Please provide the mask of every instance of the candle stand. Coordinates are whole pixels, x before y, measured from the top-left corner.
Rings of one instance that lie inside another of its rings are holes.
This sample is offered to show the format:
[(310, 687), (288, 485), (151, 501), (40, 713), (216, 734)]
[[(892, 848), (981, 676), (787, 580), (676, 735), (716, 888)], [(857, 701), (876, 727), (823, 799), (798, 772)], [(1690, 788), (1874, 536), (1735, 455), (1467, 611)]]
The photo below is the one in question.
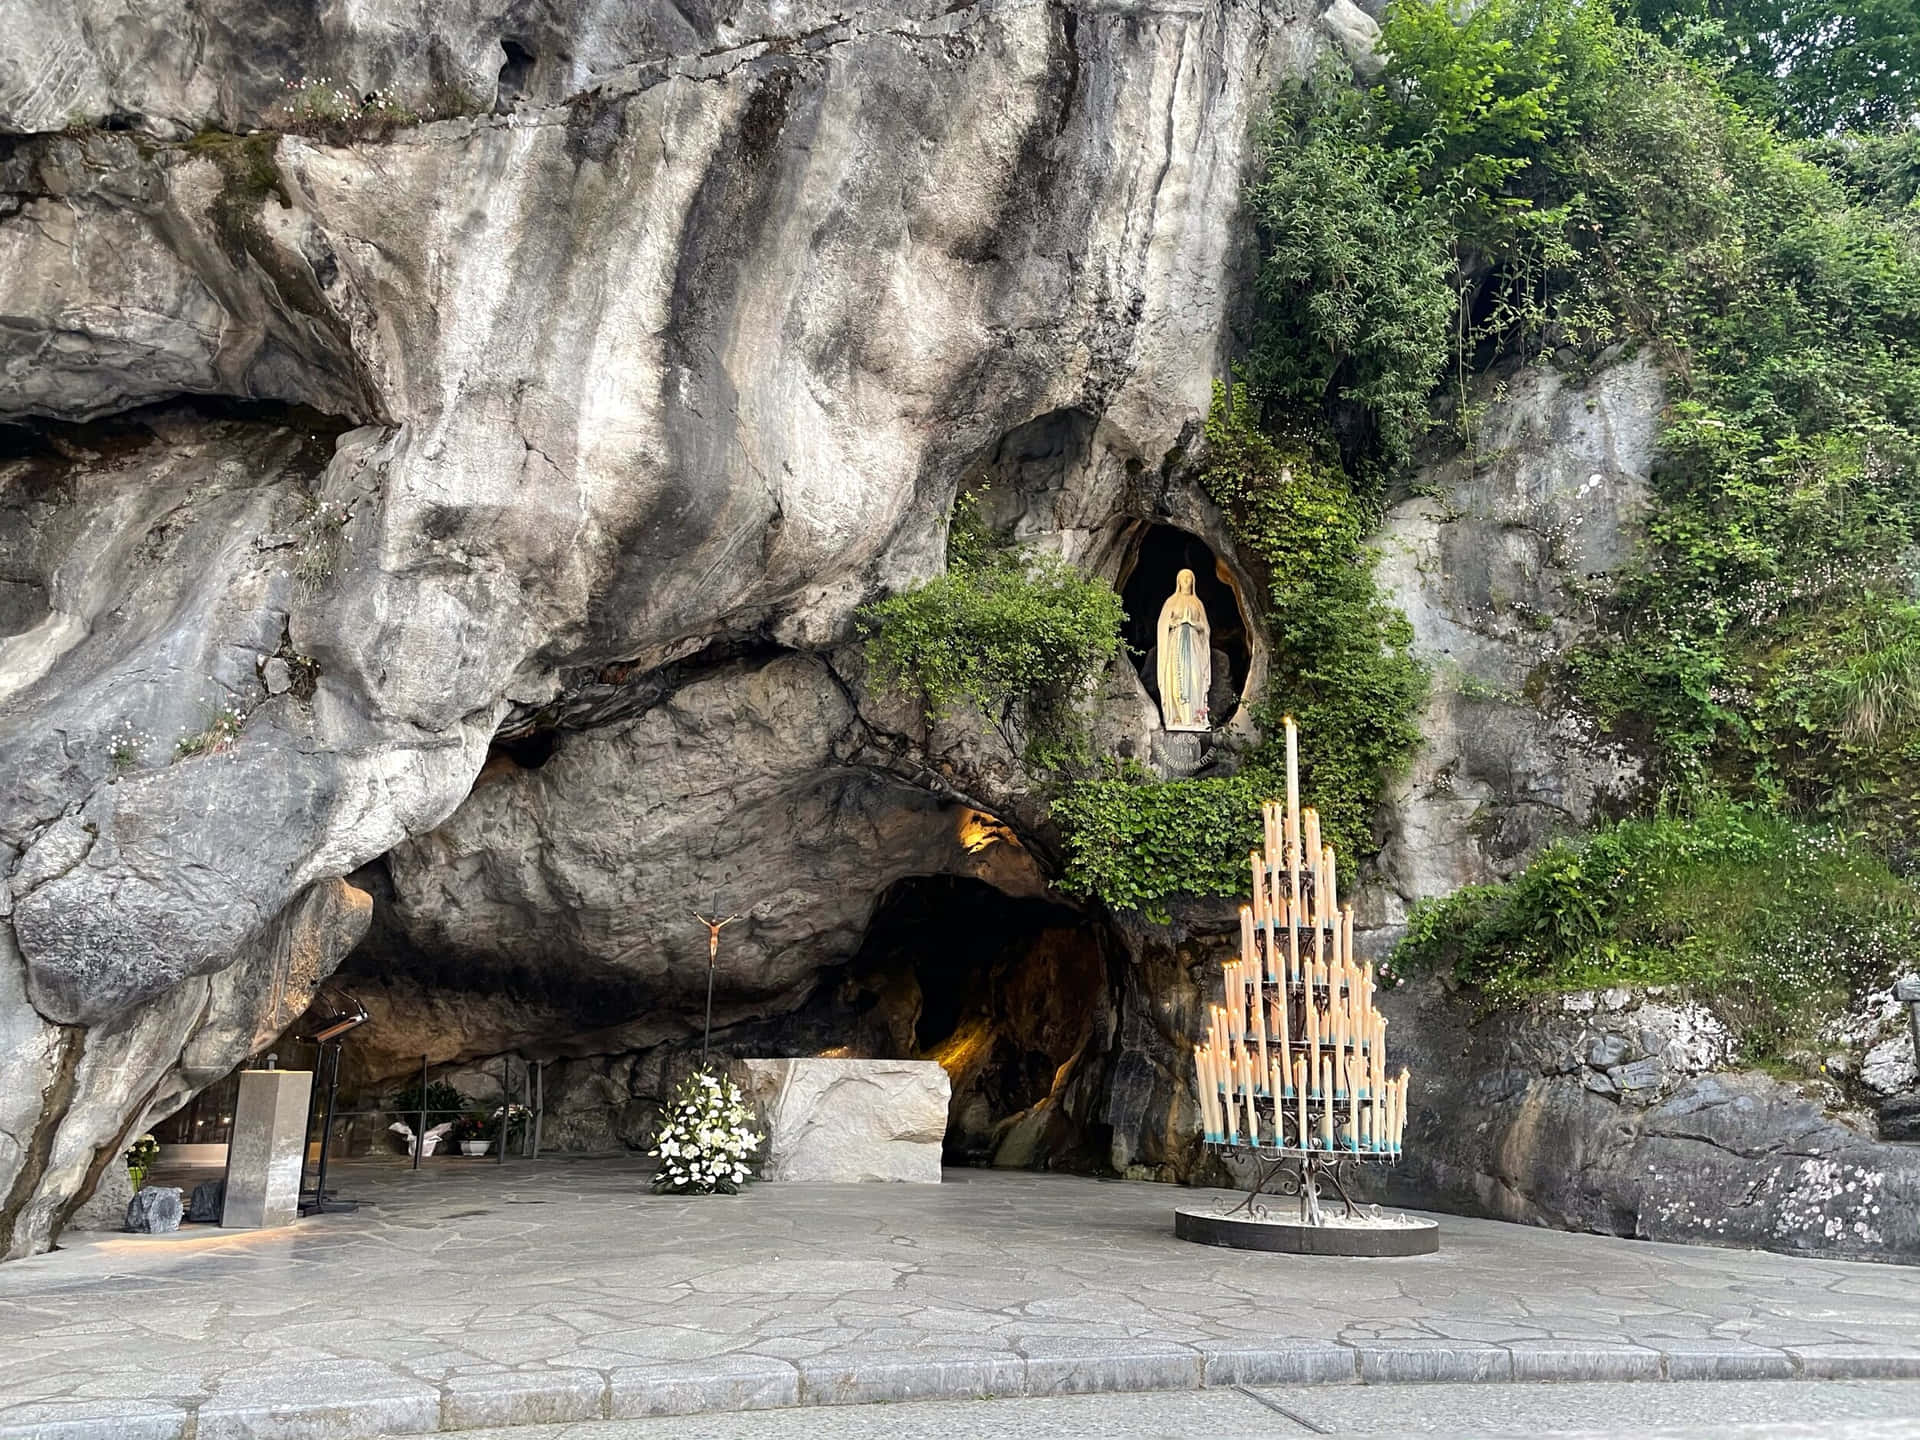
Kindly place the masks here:
[[(1388, 1074), (1385, 1017), (1376, 1012), (1373, 966), (1354, 961), (1352, 908), (1339, 906), (1335, 850), (1322, 844), (1317, 814), (1298, 805), (1298, 730), (1287, 717), (1287, 802), (1263, 805), (1264, 848), (1251, 854), (1252, 901), (1241, 909), (1239, 954), (1223, 966), (1224, 1004), (1211, 1006), (1207, 1037), (1193, 1052), (1206, 1149), (1245, 1166), (1252, 1176), (1249, 1194), (1231, 1209), (1183, 1207), (1175, 1211), (1175, 1235), (1201, 1243), (1292, 1253), (1377, 1256), (1431, 1253), (1439, 1246), (1436, 1223), (1355, 1203), (1350, 1186), (1363, 1165), (1393, 1165), (1401, 1154), (1409, 1073)], [(1296, 1216), (1273, 1204), (1274, 1199), (1298, 1199)], [(1337, 1211), (1323, 1205), (1323, 1188), (1339, 1197)]]

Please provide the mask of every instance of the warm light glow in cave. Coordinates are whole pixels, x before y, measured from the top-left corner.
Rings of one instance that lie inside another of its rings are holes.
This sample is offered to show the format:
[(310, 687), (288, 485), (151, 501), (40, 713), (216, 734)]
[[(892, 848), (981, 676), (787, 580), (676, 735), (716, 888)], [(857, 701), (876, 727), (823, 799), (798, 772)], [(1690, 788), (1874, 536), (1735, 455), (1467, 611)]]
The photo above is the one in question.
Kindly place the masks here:
[(960, 844), (968, 854), (978, 854), (994, 844), (1003, 842), (1019, 849), (1018, 839), (1008, 826), (994, 818), (969, 808), (963, 808), (960, 813), (957, 835)]
[(984, 1058), (991, 1044), (991, 1029), (984, 1020), (976, 1020), (957, 1031), (924, 1057), (938, 1062), (947, 1072), (951, 1080), (957, 1084)]

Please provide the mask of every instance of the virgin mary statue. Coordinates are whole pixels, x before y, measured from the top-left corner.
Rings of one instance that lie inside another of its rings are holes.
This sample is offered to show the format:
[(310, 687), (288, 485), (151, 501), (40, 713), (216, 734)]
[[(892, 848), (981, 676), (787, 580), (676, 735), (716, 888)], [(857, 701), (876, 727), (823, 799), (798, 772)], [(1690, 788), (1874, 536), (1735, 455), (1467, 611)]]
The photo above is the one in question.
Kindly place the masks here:
[(1178, 572), (1175, 591), (1162, 607), (1157, 626), (1157, 675), (1164, 728), (1169, 731), (1205, 731), (1209, 729), (1207, 704), (1211, 681), (1210, 628), (1204, 607), (1195, 592), (1195, 572), (1184, 568)]

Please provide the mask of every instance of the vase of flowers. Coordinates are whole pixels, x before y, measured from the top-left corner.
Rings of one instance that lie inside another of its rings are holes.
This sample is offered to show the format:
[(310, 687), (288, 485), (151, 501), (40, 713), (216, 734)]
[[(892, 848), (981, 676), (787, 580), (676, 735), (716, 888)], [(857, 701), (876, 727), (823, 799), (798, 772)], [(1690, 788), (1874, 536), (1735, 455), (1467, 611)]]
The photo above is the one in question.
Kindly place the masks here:
[(484, 1113), (476, 1111), (461, 1116), (453, 1123), (449, 1137), (459, 1144), (461, 1151), (464, 1155), (476, 1157), (483, 1156), (489, 1152), (495, 1127), (493, 1122)]
[(677, 1088), (651, 1152), (662, 1162), (653, 1182), (656, 1191), (685, 1194), (735, 1193), (749, 1180), (748, 1164), (765, 1137), (753, 1127), (753, 1115), (732, 1079), (702, 1071), (690, 1076)]
[(522, 1149), (528, 1124), (531, 1120), (532, 1112), (528, 1106), (520, 1104), (510, 1104), (494, 1109), (489, 1117), (489, 1136), (498, 1135), (503, 1115), (505, 1122), (505, 1149), (509, 1154)]
[(124, 1154), (132, 1189), (136, 1193), (141, 1189), (147, 1174), (159, 1155), (159, 1145), (152, 1133), (145, 1133), (136, 1140)]

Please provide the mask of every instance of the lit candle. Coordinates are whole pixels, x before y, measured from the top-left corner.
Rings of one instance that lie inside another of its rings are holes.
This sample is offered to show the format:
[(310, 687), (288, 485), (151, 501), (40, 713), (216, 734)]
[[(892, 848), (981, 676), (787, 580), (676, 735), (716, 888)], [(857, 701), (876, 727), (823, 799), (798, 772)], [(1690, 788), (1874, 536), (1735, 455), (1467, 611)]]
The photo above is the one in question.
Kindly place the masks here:
[(1324, 894), (1318, 872), (1321, 850), (1319, 818), (1315, 809), (1309, 807), (1302, 812), (1302, 865), (1313, 891), (1307, 917), (1309, 925), (1319, 925), (1324, 914)]
[(1255, 952), (1255, 927), (1253, 911), (1249, 906), (1242, 905), (1239, 910), (1241, 955), (1245, 958), (1251, 958)]
[(1324, 913), (1329, 917), (1330, 924), (1338, 925), (1340, 917), (1336, 871), (1336, 857), (1334, 848), (1330, 844), (1323, 847), (1323, 867), (1326, 883), (1326, 897)]
[(1224, 1116), (1225, 1121), (1224, 1128), (1228, 1144), (1237, 1146), (1239, 1142), (1237, 1122), (1237, 1112), (1231, 1090), (1231, 1059), (1229, 1054), (1223, 1054), (1222, 1058), (1224, 1073), (1222, 1077), (1223, 1083), (1222, 1087)]
[(1249, 862), (1252, 879), (1252, 895), (1251, 902), (1255, 929), (1259, 929), (1264, 921), (1264, 890), (1261, 882), (1264, 863), (1259, 852), (1249, 852)]
[(1204, 1045), (1195, 1048), (1195, 1059), (1199, 1100), (1205, 1137), (1210, 1142), (1217, 1142), (1219, 1138), (1219, 1128), (1212, 1100), (1212, 1081), (1209, 1053)]
[(1375, 1136), (1377, 1141), (1381, 1132), (1378, 1122), (1383, 1098), (1384, 1050), (1376, 1023), (1367, 1058), (1367, 1083), (1369, 1098), (1375, 1109)]
[(1397, 1119), (1394, 1147), (1396, 1154), (1401, 1151), (1407, 1115), (1407, 1099), (1410, 1075), (1403, 1066), (1396, 1085), (1396, 1111)]
[(1271, 801), (1263, 802), (1262, 812), (1264, 852), (1270, 871), (1272, 866), (1280, 862), (1284, 852), (1280, 837), (1281, 823), (1279, 817), (1279, 806)]

